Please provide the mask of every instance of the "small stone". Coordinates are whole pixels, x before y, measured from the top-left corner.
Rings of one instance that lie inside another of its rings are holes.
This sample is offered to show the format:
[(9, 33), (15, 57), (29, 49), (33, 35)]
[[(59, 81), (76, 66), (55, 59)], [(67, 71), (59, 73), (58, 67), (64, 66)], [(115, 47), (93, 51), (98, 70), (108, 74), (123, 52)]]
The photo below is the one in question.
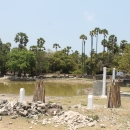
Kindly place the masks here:
[(29, 128), (32, 129), (32, 126)]
[(90, 127), (91, 127), (95, 126), (96, 122), (96, 121), (92, 122), (91, 122), (86, 125)]
[(104, 124), (100, 124), (101, 128), (105, 128), (105, 125)]
[(112, 120), (111, 125), (116, 125), (116, 121), (114, 120)]
[(9, 124), (12, 124), (12, 122), (9, 122)]
[(14, 119), (18, 118), (18, 115), (15, 115), (11, 116), (11, 119)]

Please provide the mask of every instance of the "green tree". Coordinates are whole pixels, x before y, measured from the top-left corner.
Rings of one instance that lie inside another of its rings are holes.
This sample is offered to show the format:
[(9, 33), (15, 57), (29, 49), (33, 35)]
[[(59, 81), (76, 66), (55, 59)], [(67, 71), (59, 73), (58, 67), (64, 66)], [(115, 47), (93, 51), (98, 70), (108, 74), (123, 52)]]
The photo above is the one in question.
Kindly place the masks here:
[(121, 52), (124, 52), (125, 46), (129, 43), (125, 40), (123, 40), (120, 42), (120, 46)]
[(7, 55), (10, 51), (11, 43), (7, 42), (9, 43), (3, 44), (2, 42), (0, 53), (0, 70), (2, 75), (5, 75), (7, 70), (6, 63), (8, 59), (7, 60)]
[(60, 45), (56, 43), (54, 45), (53, 43), (53, 48), (55, 48), (57, 52), (57, 47), (58, 48), (60, 48)]
[(24, 49), (23, 48), (20, 52), (18, 48), (14, 48), (16, 49), (11, 49), (13, 50), (9, 53), (8, 54), (8, 60), (6, 64), (6, 67), (7, 65), (9, 71), (18, 72), (18, 76), (21, 76), (22, 71), (24, 74), (28, 73), (32, 74), (35, 70), (36, 66), (36, 59), (34, 53), (31, 51), (29, 51)]
[(37, 46), (40, 51), (42, 48), (45, 50), (44, 43), (45, 45), (45, 40), (43, 38), (39, 38), (38, 40), (37, 38)]
[(19, 47), (20, 49), (25, 48), (25, 47), (29, 41), (28, 37), (25, 33), (21, 32), (19, 33), (17, 33), (14, 40), (17, 44), (17, 41), (19, 43)]
[(117, 37), (114, 35), (110, 35), (108, 39), (108, 42), (110, 46), (110, 49), (111, 53), (115, 55), (117, 53), (119, 53), (119, 48), (117, 44)]
[[(106, 36), (107, 38), (108, 32), (106, 29), (103, 29), (99, 32), (101, 32), (102, 35), (103, 33), (104, 39), (105, 41)], [(104, 58), (105, 46), (103, 46), (103, 65), (104, 63)]]
[(130, 44), (126, 44), (123, 55), (119, 57), (116, 57), (118, 64), (119, 65), (118, 68), (120, 70), (130, 73)]
[(80, 39), (82, 39), (82, 76), (85, 72), (85, 40), (87, 40), (87, 35), (86, 37), (83, 33), (81, 36), (80, 34)]
[[(101, 32), (102, 35), (103, 33), (104, 39), (105, 41), (106, 36), (107, 38), (108, 32), (106, 29), (103, 29), (99, 32)], [(103, 50), (105, 53), (105, 47), (103, 45)]]
[(2, 44), (3, 44), (0, 38), (0, 52), (2, 49)]
[(94, 31), (96, 35), (96, 53), (97, 55), (97, 51), (98, 39), (98, 34), (101, 34), (101, 32), (100, 28), (95, 28)]
[(90, 51), (91, 59), (91, 63), (90, 64), (91, 68), (90, 66), (91, 70), (90, 68), (91, 72), (92, 75), (92, 57), (93, 45), (93, 36), (95, 36), (95, 31), (93, 29), (91, 32), (90, 30), (91, 42), (91, 53)]
[(106, 39), (103, 39), (101, 42), (102, 46), (103, 44), (104, 51), (102, 52), (105, 52), (105, 47), (107, 47), (108, 43)]

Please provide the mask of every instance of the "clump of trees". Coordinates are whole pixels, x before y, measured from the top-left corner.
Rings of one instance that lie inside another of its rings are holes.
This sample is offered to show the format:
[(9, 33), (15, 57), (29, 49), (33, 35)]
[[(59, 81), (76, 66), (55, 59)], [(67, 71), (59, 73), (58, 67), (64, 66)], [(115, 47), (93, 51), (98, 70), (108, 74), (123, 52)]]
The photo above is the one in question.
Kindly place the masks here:
[[(49, 51), (51, 50), (46, 50), (45, 46), (45, 42), (44, 38), (41, 37), (37, 39), (37, 41), (36, 45), (32, 45), (28, 50), (26, 46), (29, 41), (29, 40), (28, 36), (24, 33), (23, 32), (17, 33), (14, 39), (15, 42), (18, 43), (18, 47), (12, 48), (11, 50), (11, 43), (9, 42), (5, 43), (4, 44), (0, 38), (0, 72), (2, 76), (8, 72), (11, 72), (12, 74), (16, 74), (16, 72), (19, 77), (22, 74), (26, 75), (27, 73), (31, 75), (31, 76), (38, 75), (45, 73), (54, 73), (58, 72), (61, 73), (82, 74), (82, 75), (87, 74), (98, 74), (102, 73), (102, 70), (105, 65), (108, 69), (108, 73), (111, 73), (111, 70), (113, 67), (117, 69), (121, 70), (125, 72), (129, 72), (130, 68), (130, 45), (126, 40), (122, 40), (119, 45), (117, 42), (117, 36), (113, 35), (108, 36), (108, 31), (105, 29), (95, 28), (94, 30), (90, 31), (91, 41), (91, 45), (90, 56), (85, 55), (85, 45), (87, 42), (87, 38), (88, 37), (83, 34), (79, 37), (82, 41), (81, 48), (82, 46), (82, 51), (81, 55), (78, 51), (79, 50), (73, 51), (71, 46), (67, 46), (66, 48), (61, 48), (61, 46), (57, 43), (55, 43), (51, 46), (57, 50), (55, 52)], [(103, 51), (99, 53), (98, 52), (97, 48), (99, 35), (103, 35), (103, 38), (100, 44), (103, 46)], [(96, 49), (94, 49), (93, 44), (93, 40), (94, 36), (96, 39)]]

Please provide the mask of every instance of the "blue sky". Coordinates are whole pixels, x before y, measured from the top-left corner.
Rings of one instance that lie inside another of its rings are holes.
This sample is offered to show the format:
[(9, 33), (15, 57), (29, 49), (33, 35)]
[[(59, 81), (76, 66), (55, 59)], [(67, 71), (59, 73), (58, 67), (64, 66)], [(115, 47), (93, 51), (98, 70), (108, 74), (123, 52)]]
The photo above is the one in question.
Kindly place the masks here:
[[(27, 46), (28, 48), (32, 45), (37, 45), (37, 39), (41, 37), (45, 38), (45, 48), (55, 51), (52, 44), (57, 43), (61, 46), (61, 50), (67, 46), (71, 46), (73, 51), (77, 50), (81, 53), (82, 48), (81, 45), (82, 41), (78, 38), (81, 34), (85, 34), (88, 39), (86, 42), (86, 52), (88, 56), (90, 54), (91, 46), (91, 38), (89, 34), (90, 31), (97, 27), (101, 29), (108, 29), (109, 35), (114, 34), (117, 38), (119, 44), (121, 40), (127, 40), (130, 44), (130, 14), (129, 16), (130, 10), (130, 0), (0, 0), (0, 37), (3, 43), (11, 42), (12, 48), (18, 46), (18, 44), (14, 42), (14, 37), (18, 32), (22, 32), (26, 33), (29, 38), (29, 42)], [(101, 40), (103, 39), (103, 35), (99, 35), (98, 48), (98, 52), (102, 52)], [(94, 38), (94, 49), (95, 47), (96, 38)]]

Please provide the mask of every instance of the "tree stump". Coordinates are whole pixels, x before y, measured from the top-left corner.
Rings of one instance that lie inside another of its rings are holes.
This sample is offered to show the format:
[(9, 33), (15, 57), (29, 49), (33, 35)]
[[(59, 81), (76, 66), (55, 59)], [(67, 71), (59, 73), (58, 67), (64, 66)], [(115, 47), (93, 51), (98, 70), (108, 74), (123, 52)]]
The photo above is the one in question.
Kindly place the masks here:
[(111, 82), (108, 84), (107, 89), (107, 107), (110, 108), (117, 108), (121, 106), (120, 90), (120, 80), (119, 80), (116, 82), (114, 83), (110, 78)]
[(36, 101), (41, 101), (45, 103), (45, 87), (43, 81), (44, 80), (39, 80), (37, 81), (36, 82), (36, 83), (34, 87), (34, 92), (33, 99), (34, 103)]

